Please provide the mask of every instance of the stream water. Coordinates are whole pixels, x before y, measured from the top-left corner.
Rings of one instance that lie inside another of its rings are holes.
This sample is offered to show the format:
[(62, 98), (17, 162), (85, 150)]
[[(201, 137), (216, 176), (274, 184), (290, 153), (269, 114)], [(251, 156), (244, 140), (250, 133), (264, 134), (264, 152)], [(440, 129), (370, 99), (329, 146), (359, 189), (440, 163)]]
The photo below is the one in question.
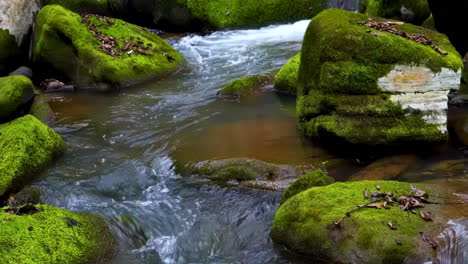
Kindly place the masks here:
[[(95, 212), (106, 217), (120, 244), (120, 253), (111, 263), (302, 263), (301, 260), (287, 258), (279, 253), (269, 238), (271, 222), (279, 205), (280, 192), (276, 192), (220, 187), (208, 184), (189, 175), (182, 175), (177, 171), (188, 163), (214, 158), (249, 157), (277, 163), (296, 164), (308, 164), (337, 158), (326, 150), (300, 137), (296, 129), (295, 99), (275, 94), (269, 86), (249, 98), (218, 98), (215, 93), (224, 85), (235, 79), (253, 74), (272, 74), (300, 50), (303, 36), (309, 21), (300, 21), (293, 24), (272, 26), (260, 29), (217, 32), (207, 35), (169, 36), (170, 43), (185, 56), (187, 63), (181, 71), (162, 80), (144, 84), (112, 95), (80, 94), (52, 94), (52, 107), (56, 113), (55, 129), (64, 137), (68, 145), (67, 153), (33, 184), (41, 188), (45, 203), (70, 210)], [(462, 150), (449, 146), (421, 161), (422, 166), (446, 159), (463, 159)], [(466, 201), (466, 169), (449, 179), (436, 174), (431, 178), (444, 184), (456, 182), (456, 186), (463, 188), (448, 192), (463, 195)], [(468, 216), (467, 207), (464, 212), (458, 212), (452, 229), (448, 229), (444, 234), (450, 240), (468, 221), (457, 220)], [(344, 162), (341, 169), (331, 174), (337, 179), (343, 179), (358, 169), (355, 164)], [(448, 254), (464, 240), (459, 238), (447, 246)], [(460, 235), (466, 239), (466, 230)]]

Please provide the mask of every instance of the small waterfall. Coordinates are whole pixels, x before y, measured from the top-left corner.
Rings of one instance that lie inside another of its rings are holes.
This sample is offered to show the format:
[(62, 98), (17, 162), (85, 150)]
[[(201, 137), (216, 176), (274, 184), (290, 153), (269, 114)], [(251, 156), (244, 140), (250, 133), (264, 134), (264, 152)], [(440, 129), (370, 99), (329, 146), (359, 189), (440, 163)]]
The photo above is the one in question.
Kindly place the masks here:
[(357, 12), (359, 6), (360, 0), (328, 0), (328, 6), (331, 8), (337, 8), (346, 10), (351, 11)]
[(438, 254), (436, 263), (445, 264), (466, 264), (468, 260), (468, 218), (462, 218), (464, 219), (452, 220), (448, 222), (449, 226), (437, 237), (440, 242), (440, 249)]
[(0, 0), (0, 28), (9, 30), (11, 35), (15, 36), (18, 45), (21, 45), (24, 37), (27, 35), (34, 20), (35, 13), (40, 10), (40, 0)]

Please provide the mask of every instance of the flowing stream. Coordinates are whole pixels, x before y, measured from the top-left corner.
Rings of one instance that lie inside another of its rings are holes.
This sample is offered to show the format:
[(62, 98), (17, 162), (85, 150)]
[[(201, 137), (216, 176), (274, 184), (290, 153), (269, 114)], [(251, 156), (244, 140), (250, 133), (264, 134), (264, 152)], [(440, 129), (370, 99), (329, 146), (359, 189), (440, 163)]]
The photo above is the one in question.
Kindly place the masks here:
[[(35, 185), (41, 188), (45, 202), (55, 206), (72, 210), (95, 212), (106, 217), (120, 244), (120, 253), (112, 263), (303, 263), (281, 255), (269, 239), (271, 222), (278, 207), (281, 193), (233, 188), (224, 188), (209, 184), (189, 175), (178, 173), (187, 163), (222, 157), (250, 157), (278, 163), (305, 164), (333, 157), (327, 151), (301, 138), (296, 129), (295, 99), (275, 94), (269, 86), (255, 95), (241, 100), (234, 98), (220, 98), (215, 95), (222, 86), (235, 79), (254, 74), (272, 74), (300, 50), (303, 36), (309, 21), (300, 21), (292, 24), (272, 26), (259, 29), (215, 32), (209, 35), (166, 36), (171, 44), (186, 57), (186, 66), (174, 75), (112, 95), (80, 94), (52, 95), (52, 105), (58, 120), (54, 127), (66, 140), (68, 149), (64, 157), (50, 168)], [(457, 157), (461, 154), (456, 150), (444, 151), (444, 156)], [(348, 175), (357, 169), (352, 165), (344, 165)], [(339, 179), (341, 174), (337, 172), (334, 177)]]

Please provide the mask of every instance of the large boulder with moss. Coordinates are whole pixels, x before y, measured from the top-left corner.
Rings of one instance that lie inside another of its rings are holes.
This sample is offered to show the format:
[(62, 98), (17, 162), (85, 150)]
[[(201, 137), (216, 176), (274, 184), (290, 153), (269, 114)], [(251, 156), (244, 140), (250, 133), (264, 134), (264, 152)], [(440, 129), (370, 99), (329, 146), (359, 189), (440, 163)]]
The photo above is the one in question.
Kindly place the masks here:
[(35, 64), (63, 73), (66, 77), (81, 85), (101, 83), (111, 84), (117, 86), (125, 86), (134, 82), (163, 76), (175, 70), (183, 61), (183, 57), (165, 41), (153, 33), (141, 27), (116, 19), (91, 15), (83, 17), (57, 5), (49, 5), (42, 8), (37, 17), (35, 38), (34, 59)]
[[(271, 238), (277, 243), (296, 253), (302, 254), (329, 263), (405, 263), (421, 263), (420, 256), (432, 256), (432, 249), (422, 240), (419, 232), (424, 232), (430, 236), (434, 236), (434, 232), (438, 232), (437, 228), (442, 226), (443, 218), (437, 211), (440, 205), (429, 204), (423, 210), (433, 212), (434, 222), (426, 222), (419, 215), (406, 212), (399, 208), (395, 203), (387, 209), (365, 208), (358, 209), (357, 205), (370, 203), (370, 199), (364, 197), (363, 190), (375, 190), (377, 183), (381, 188), (381, 192), (390, 192), (396, 195), (408, 195), (411, 191), (410, 184), (392, 181), (362, 181), (358, 182), (336, 183), (322, 187), (315, 187), (302, 192), (288, 199), (278, 210), (272, 224)], [(419, 186), (431, 195), (432, 190)], [(391, 229), (388, 225), (390, 221), (397, 230)]]
[(0, 125), (0, 196), (10, 191), (19, 191), (31, 178), (48, 164), (65, 151), (66, 146), (62, 137), (50, 128), (32, 116), (27, 115), (7, 123)]
[[(450, 91), (459, 89), (463, 64), (460, 56), (445, 35), (420, 27), (409, 24), (395, 25), (395, 29), (408, 34), (421, 34), (432, 41), (432, 45), (425, 45), (398, 35), (374, 29), (360, 23), (368, 21), (369, 16), (336, 9), (328, 9), (314, 18), (307, 29), (303, 44), (299, 74), (299, 82), (297, 110), (300, 122), (300, 129), (305, 136), (363, 145), (400, 145), (410, 143), (432, 143), (444, 141), (448, 138), (446, 124), (447, 96)], [(385, 19), (373, 18), (374, 22), (385, 22)]]
[(242, 186), (256, 189), (279, 190), (285, 188), (301, 175), (310, 171), (310, 167), (283, 165), (270, 163), (259, 160), (246, 158), (233, 158), (229, 159), (208, 160), (195, 164), (190, 164), (185, 172), (186, 173), (208, 179), (217, 184), (224, 186)]
[(361, 0), (359, 7), (359, 11), (368, 15), (393, 19), (400, 20), (411, 23), (415, 24), (420, 25), (430, 16), (431, 12), (427, 0)]
[(277, 74), (274, 79), (274, 87), (277, 91), (288, 94), (294, 95), (297, 93), (298, 77), (301, 53), (299, 53), (289, 60), (280, 70)]
[[(15, 263), (19, 264), (34, 263), (55, 263), (59, 264), (96, 263), (100, 263), (110, 258), (114, 254), (116, 247), (115, 240), (106, 223), (101, 217), (88, 213), (76, 213), (46, 205), (36, 205), (34, 210), (22, 215), (10, 214), (7, 209), (0, 210), (0, 223), (2, 227), (0, 234), (0, 257), (3, 263)], [(28, 208), (33, 208), (30, 204)]]
[(304, 175), (300, 177), (285, 189), (281, 198), (281, 203), (283, 203), (290, 198), (301, 192), (309, 189), (313, 187), (324, 186), (334, 183), (334, 179), (330, 177), (320, 169), (314, 171)]
[(22, 76), (10, 76), (0, 78), (0, 121), (6, 120), (20, 113), (17, 112), (29, 102), (31, 101), (34, 96), (34, 87), (30, 79), (26, 77)]

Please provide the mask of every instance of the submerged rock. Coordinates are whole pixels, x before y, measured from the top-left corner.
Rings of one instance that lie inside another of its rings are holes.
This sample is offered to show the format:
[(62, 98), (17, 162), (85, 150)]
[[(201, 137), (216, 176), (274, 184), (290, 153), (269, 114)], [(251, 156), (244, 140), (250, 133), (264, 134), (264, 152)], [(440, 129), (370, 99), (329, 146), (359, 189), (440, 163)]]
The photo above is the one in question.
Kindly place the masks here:
[[(359, 23), (368, 21), (368, 16), (330, 8), (315, 17), (310, 24), (304, 39), (299, 76), (299, 88), (297, 108), (302, 133), (310, 137), (325, 139), (339, 139), (348, 143), (368, 145), (401, 145), (409, 143), (433, 143), (446, 140), (448, 136), (446, 125), (448, 93), (459, 88), (462, 69), (462, 59), (445, 35), (409, 24), (395, 25), (395, 29), (406, 34), (421, 34), (431, 40), (433, 47), (387, 32), (379, 31)], [(436, 47), (449, 54), (443, 56)], [(374, 17), (374, 21), (388, 21)]]
[(225, 95), (230, 95), (245, 96), (263, 87), (269, 83), (273, 79), (267, 75), (254, 75), (235, 80), (224, 87), (222, 89), (218, 94)]
[(183, 61), (183, 57), (165, 41), (146, 29), (128, 23), (118, 19), (95, 16), (82, 17), (58, 5), (50, 5), (42, 8), (37, 17), (37, 27), (35, 39), (34, 62), (38, 65), (42, 65), (46, 68), (52, 68), (64, 74), (70, 79), (81, 85), (107, 83), (117, 86), (125, 86), (137, 81), (160, 77), (177, 69)]
[(324, 186), (334, 183), (334, 179), (330, 177), (320, 169), (304, 175), (300, 177), (285, 189), (281, 198), (281, 204), (285, 202), (285, 201), (301, 192), (309, 189), (313, 187)]
[(58, 156), (64, 152), (66, 147), (64, 141), (61, 136), (32, 116), (28, 115), (17, 119), (7, 123), (0, 125), (0, 197), (9, 191), (17, 191), (37, 173)]
[(389, 1), (385, 0), (362, 0), (360, 3), (359, 11), (368, 15), (371, 16), (381, 17), (399, 20), (415, 24), (420, 25), (429, 17), (431, 13), (427, 0), (393, 0)]
[(297, 91), (298, 81), (298, 76), (300, 61), (301, 53), (299, 53), (289, 60), (280, 70), (275, 77), (274, 82), (274, 86), (275, 90), (282, 92), (287, 94), (296, 95)]
[(2, 228), (0, 239), (0, 257), (3, 263), (15, 263), (19, 264), (32, 263), (58, 263), (56, 264), (98, 263), (104, 261), (109, 258), (114, 254), (116, 247), (116, 243), (105, 221), (99, 216), (87, 213), (76, 213), (46, 205), (36, 205), (31, 213), (20, 215), (11, 214), (0, 209), (0, 221)]
[(349, 180), (387, 180), (394, 179), (409, 169), (417, 163), (420, 159), (415, 155), (408, 154), (404, 155), (397, 155), (383, 158), (372, 163), (368, 166), (360, 171), (350, 176)]
[[(357, 209), (357, 205), (366, 204), (371, 200), (364, 198), (363, 190), (374, 190), (379, 184), (382, 192), (390, 192), (396, 195), (404, 195), (410, 193), (410, 184), (392, 181), (362, 181), (358, 182), (336, 183), (322, 187), (315, 187), (302, 192), (292, 197), (282, 204), (275, 217), (272, 224), (271, 238), (277, 243), (296, 253), (307, 255), (313, 259), (336, 263), (401, 263), (418, 258), (417, 264), (421, 262), (418, 256), (432, 256), (432, 250), (421, 238), (419, 232), (423, 231), (431, 236), (441, 225), (442, 217), (437, 211), (440, 205), (428, 204), (424, 210), (433, 212), (434, 222), (425, 222), (419, 215), (405, 212), (396, 205), (390, 206), (386, 209), (368, 208)], [(389, 227), (389, 220), (391, 224), (396, 230)], [(427, 189), (431, 198), (431, 189)]]
[(18, 111), (28, 103), (34, 96), (34, 87), (30, 79), (23, 76), (10, 76), (0, 78), (0, 121), (4, 121), (15, 116), (19, 114)]
[(232, 159), (210, 160), (201, 162), (190, 166), (190, 173), (198, 175), (202, 177), (213, 181), (222, 185), (233, 186), (243, 186), (251, 188), (272, 190), (276, 190), (285, 188), (298, 177), (311, 169), (304, 167), (295, 167), (287, 165), (281, 165), (264, 162), (259, 160), (244, 158), (234, 158)]

